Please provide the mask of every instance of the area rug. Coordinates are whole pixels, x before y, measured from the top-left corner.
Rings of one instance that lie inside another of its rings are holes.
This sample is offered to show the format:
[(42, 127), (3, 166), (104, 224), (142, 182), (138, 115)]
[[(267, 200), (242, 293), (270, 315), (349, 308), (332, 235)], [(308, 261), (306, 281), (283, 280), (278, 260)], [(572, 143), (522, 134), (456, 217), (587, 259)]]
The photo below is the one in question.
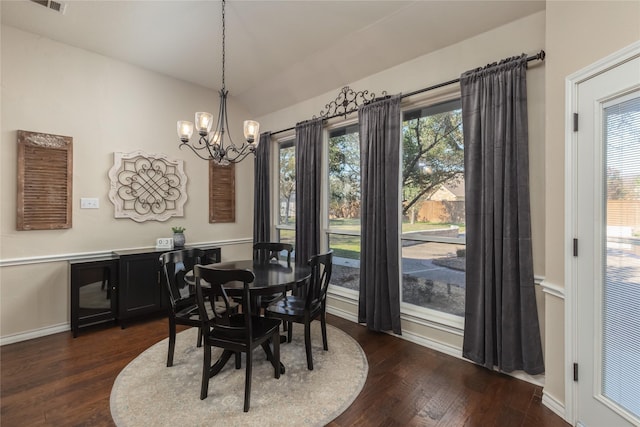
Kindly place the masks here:
[[(118, 427), (181, 426), (324, 426), (346, 410), (362, 390), (367, 377), (368, 365), (364, 351), (352, 337), (337, 328), (327, 325), (329, 351), (323, 351), (319, 321), (314, 321), (312, 327), (313, 372), (307, 369), (302, 325), (294, 324), (292, 343), (281, 343), (281, 360), (287, 371), (278, 379), (274, 378), (273, 369), (260, 348), (254, 352), (250, 412), (243, 413), (245, 371), (244, 358), (242, 368), (236, 371), (233, 357), (219, 374), (210, 379), (208, 396), (204, 401), (199, 399), (203, 349), (196, 347), (197, 329), (191, 328), (177, 334), (174, 367), (166, 368), (167, 339), (153, 345), (125, 367), (114, 383), (110, 398), (111, 414)], [(216, 360), (221, 350), (213, 348), (212, 360)]]

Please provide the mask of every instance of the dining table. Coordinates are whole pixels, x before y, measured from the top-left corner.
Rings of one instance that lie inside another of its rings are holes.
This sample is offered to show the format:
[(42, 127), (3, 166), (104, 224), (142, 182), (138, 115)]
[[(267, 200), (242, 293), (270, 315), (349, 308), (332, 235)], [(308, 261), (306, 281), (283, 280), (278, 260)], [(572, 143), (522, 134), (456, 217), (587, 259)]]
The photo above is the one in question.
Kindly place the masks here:
[[(254, 281), (248, 285), (251, 304), (255, 313), (259, 314), (260, 307), (258, 303), (260, 296), (282, 293), (297, 289), (305, 284), (311, 276), (311, 268), (307, 265), (298, 265), (281, 260), (272, 260), (260, 261), (252, 259), (229, 261), (204, 265), (208, 267), (212, 267), (217, 269), (232, 270), (238, 269), (252, 271), (255, 277)], [(224, 350), (221, 356), (211, 367), (210, 375), (214, 376), (223, 368), (234, 353), (229, 350)], [(225, 290), (230, 297), (241, 297), (245, 286), (242, 282), (231, 282), (224, 285)], [(269, 361), (275, 366), (275, 362), (269, 343), (264, 343), (263, 348)], [(195, 279), (191, 271), (184, 278), (189, 283), (195, 283)], [(285, 366), (280, 362), (281, 373), (285, 373)], [(207, 288), (205, 283), (202, 288)]]

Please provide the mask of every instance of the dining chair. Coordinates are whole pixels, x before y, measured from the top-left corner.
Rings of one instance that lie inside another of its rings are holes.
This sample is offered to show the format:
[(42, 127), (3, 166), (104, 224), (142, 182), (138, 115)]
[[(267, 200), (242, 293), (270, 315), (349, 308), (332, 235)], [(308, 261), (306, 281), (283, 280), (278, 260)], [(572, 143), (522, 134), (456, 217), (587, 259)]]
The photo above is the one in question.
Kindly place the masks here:
[[(169, 345), (167, 359), (167, 367), (172, 367), (176, 337), (176, 325), (178, 324), (200, 328), (200, 321), (198, 313), (198, 307), (195, 298), (195, 292), (191, 291), (183, 276), (197, 264), (199, 264), (204, 256), (204, 251), (196, 248), (187, 249), (174, 251), (163, 253), (159, 258), (162, 271), (162, 281), (166, 288), (169, 300), (169, 311), (168, 315), (169, 325)], [(201, 340), (202, 332), (199, 328), (197, 346), (201, 347)]]
[(328, 347), (326, 331), (326, 295), (331, 276), (333, 251), (331, 250), (326, 253), (312, 256), (308, 263), (311, 268), (311, 275), (309, 279), (303, 296), (288, 296), (269, 305), (266, 310), (266, 316), (270, 318), (277, 318), (288, 324), (288, 342), (292, 341), (292, 332), (291, 323), (299, 323), (304, 325), (304, 338), (308, 369), (313, 371), (313, 362), (311, 348), (310, 326), (313, 319), (320, 318), (324, 351), (328, 351)]
[[(293, 251), (293, 245), (287, 243), (277, 242), (258, 242), (253, 245), (253, 259), (259, 262), (278, 262), (282, 253), (286, 251), (287, 266), (291, 264), (291, 255)], [(278, 293), (276, 294), (260, 296), (260, 308), (265, 309), (271, 304), (283, 297), (283, 294)]]
[(286, 251), (288, 266), (291, 262), (291, 255), (293, 251), (293, 245), (281, 242), (258, 242), (253, 245), (253, 254), (254, 260), (257, 260), (261, 262), (266, 262), (280, 259), (281, 252)]
[[(161, 280), (165, 286), (169, 300), (169, 310), (168, 314), (169, 326), (169, 345), (167, 359), (167, 367), (171, 367), (173, 363), (176, 337), (176, 325), (180, 324), (199, 328), (197, 346), (201, 347), (202, 337), (201, 324), (195, 294), (195, 288), (187, 284), (184, 279), (186, 273), (192, 270), (195, 265), (209, 262), (205, 250), (194, 248), (165, 252), (159, 257), (162, 273)], [(220, 303), (215, 305), (217, 310), (225, 310)], [(238, 304), (234, 304), (230, 310), (237, 310)]]
[[(280, 349), (279, 328), (281, 321), (277, 319), (258, 316), (252, 314), (249, 286), (255, 279), (253, 272), (246, 270), (225, 270), (199, 265), (195, 265), (194, 274), (196, 281), (196, 298), (199, 310), (204, 348), (203, 365), (200, 400), (206, 399), (208, 392), (209, 381), (212, 375), (211, 370), (211, 353), (212, 347), (217, 347), (236, 354), (236, 368), (239, 368), (239, 353), (246, 353), (245, 393), (244, 398), (244, 412), (248, 412), (250, 407), (251, 382), (253, 362), (253, 350), (259, 346), (273, 344), (273, 361), (275, 378), (280, 378)], [(228, 296), (223, 285), (230, 282), (243, 282), (242, 301), (242, 313), (232, 312), (231, 307), (232, 301)], [(227, 310), (208, 310), (207, 305), (216, 300), (223, 302)], [(203, 290), (202, 280), (208, 283), (207, 287)], [(210, 295), (207, 300), (205, 294)], [(225, 387), (222, 383), (218, 387)]]

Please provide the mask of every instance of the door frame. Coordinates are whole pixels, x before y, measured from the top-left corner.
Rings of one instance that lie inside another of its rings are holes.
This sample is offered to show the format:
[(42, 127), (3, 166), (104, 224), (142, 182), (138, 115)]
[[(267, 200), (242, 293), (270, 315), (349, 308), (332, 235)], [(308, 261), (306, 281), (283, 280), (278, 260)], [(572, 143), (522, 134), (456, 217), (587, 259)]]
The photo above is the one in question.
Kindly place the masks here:
[(573, 240), (576, 236), (576, 229), (577, 225), (575, 219), (578, 211), (577, 202), (577, 145), (578, 133), (573, 131), (574, 123), (573, 114), (578, 110), (578, 89), (580, 84), (623, 63), (640, 56), (640, 40), (566, 77), (565, 82), (565, 228), (564, 252), (565, 256), (564, 274), (565, 294), (565, 399), (565, 420), (575, 426), (577, 419), (577, 384), (573, 379), (573, 364), (577, 359), (577, 287), (575, 282), (577, 275), (577, 258), (573, 256)]

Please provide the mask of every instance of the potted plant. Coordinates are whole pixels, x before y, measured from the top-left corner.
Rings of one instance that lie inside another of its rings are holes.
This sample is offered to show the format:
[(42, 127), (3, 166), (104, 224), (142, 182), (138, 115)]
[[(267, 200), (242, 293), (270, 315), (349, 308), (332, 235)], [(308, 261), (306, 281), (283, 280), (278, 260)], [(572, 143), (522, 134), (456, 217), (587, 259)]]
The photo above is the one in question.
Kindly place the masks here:
[(177, 227), (173, 227), (172, 226), (174, 247), (180, 248), (185, 246), (185, 239), (184, 232), (186, 228), (179, 226), (175, 226)]

